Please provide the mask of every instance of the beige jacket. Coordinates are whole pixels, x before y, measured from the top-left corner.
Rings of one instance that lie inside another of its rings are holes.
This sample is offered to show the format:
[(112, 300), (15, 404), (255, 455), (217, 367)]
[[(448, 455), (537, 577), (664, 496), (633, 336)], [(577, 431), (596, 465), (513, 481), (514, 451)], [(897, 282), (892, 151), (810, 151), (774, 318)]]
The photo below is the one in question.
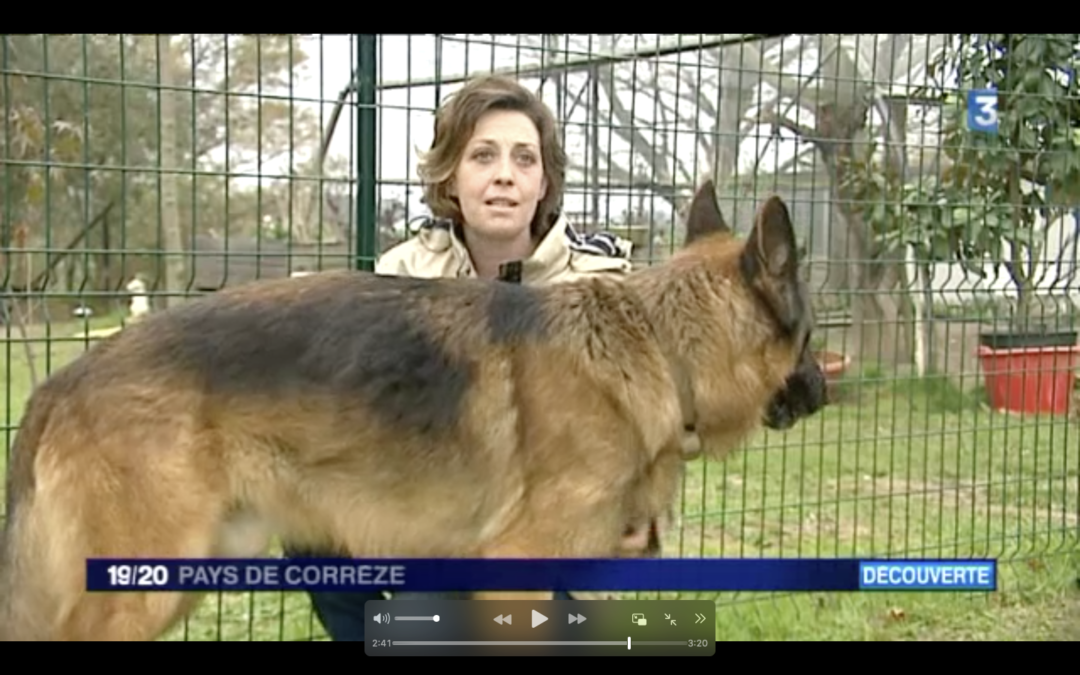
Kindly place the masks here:
[[(580, 234), (574, 231), (566, 220), (560, 217), (541, 242), (532, 256), (521, 262), (521, 283), (527, 285), (561, 282), (596, 274), (623, 275), (631, 271), (630, 255), (633, 243), (609, 233)], [(464, 244), (447, 221), (423, 219), (415, 236), (389, 249), (376, 261), (375, 272), (382, 274), (417, 277), (475, 277), (476, 273)], [(613, 598), (619, 594), (573, 591), (568, 592), (578, 600)]]
[[(575, 232), (566, 220), (560, 217), (541, 242), (532, 256), (521, 262), (521, 284), (530, 285), (565, 281), (596, 274), (623, 275), (631, 271), (630, 255), (632, 243), (609, 233), (582, 234)], [(427, 278), (444, 277), (476, 277), (466, 246), (447, 221), (434, 220), (424, 218), (416, 235), (386, 251), (376, 262), (375, 271), (381, 274)]]

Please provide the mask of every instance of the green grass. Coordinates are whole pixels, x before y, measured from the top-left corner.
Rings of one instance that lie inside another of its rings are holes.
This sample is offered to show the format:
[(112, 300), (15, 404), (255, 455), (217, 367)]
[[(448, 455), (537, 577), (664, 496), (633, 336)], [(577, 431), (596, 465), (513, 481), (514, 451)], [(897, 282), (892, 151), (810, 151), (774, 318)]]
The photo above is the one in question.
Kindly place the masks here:
[(1023, 418), (989, 413), (980, 391), (966, 396), (940, 380), (866, 382), (848, 387), (847, 402), (826, 410), (819, 418), (785, 434), (763, 432), (744, 452), (725, 463), (695, 462), (685, 482), (681, 527), (669, 535), (669, 555), (687, 557), (989, 557), (1001, 559), (998, 594), (895, 593), (831, 594), (661, 594), (655, 597), (711, 597), (718, 602), (717, 639), (738, 640), (881, 640), (900, 639), (1027, 640), (1080, 638), (1080, 548), (1078, 544), (1080, 465), (1080, 428), (1066, 420)]
[[(894, 593), (855, 594), (706, 594), (718, 604), (717, 639), (731, 640), (1080, 640), (1080, 525), (1080, 427), (1064, 419), (1024, 418), (989, 412), (979, 391), (965, 395), (941, 379), (904, 380), (882, 376), (865, 378), (845, 385), (844, 400), (788, 433), (763, 432), (728, 462), (691, 462), (679, 504), (680, 522), (667, 533), (666, 555), (673, 557), (919, 557), (986, 556), (1000, 559), (999, 592), (992, 594)], [(171, 634), (171, 640), (297, 640), (325, 638), (303, 593), (262, 594), (236, 593), (208, 597), (195, 616)], [(8, 343), (0, 360), (4, 382), (0, 399), (9, 429), (17, 423), (30, 386), (22, 345)], [(53, 344), (49, 352), (53, 369), (81, 352), (86, 343)], [(52, 327), (53, 338), (74, 334), (82, 321)], [(45, 371), (45, 344), (36, 344), (39, 374)], [(637, 597), (688, 597), (642, 593)]]

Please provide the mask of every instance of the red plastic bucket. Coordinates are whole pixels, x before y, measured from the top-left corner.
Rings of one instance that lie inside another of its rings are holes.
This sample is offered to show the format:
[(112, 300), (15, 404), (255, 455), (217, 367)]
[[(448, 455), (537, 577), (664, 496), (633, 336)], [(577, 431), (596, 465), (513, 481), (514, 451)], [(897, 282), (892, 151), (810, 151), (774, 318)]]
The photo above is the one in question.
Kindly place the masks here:
[(981, 345), (978, 351), (992, 408), (1020, 413), (1065, 415), (1068, 411), (1075, 381), (1075, 371), (1080, 361), (1080, 346), (1062, 347), (1040, 347), (1009, 349), (994, 349)]

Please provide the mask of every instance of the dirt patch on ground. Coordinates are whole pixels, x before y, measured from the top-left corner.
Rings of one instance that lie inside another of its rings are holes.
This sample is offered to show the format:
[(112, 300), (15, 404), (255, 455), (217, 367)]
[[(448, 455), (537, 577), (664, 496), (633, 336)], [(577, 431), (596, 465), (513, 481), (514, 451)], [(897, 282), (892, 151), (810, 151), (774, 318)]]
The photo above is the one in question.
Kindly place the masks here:
[[(1019, 487), (1014, 484), (1004, 486), (973, 481), (925, 481), (902, 478), (892, 478), (864, 476), (860, 479), (849, 477), (839, 480), (827, 480), (825, 486), (835, 491), (839, 498), (856, 496), (877, 499), (903, 497), (915, 499), (941, 499), (944, 503), (962, 508), (974, 508), (985, 515), (1015, 517), (1032, 516), (1064, 526), (1076, 526), (1080, 521), (1074, 508), (1070, 509), (1061, 503), (1055, 503), (1052, 508), (1027, 506), (1002, 505), (991, 501), (991, 492), (1000, 493), (1003, 487), (1013, 494)], [(1071, 494), (1077, 492), (1074, 481), (1062, 482), (1062, 489)]]
[[(701, 523), (698, 518), (684, 520), (672, 526), (663, 536), (663, 557), (680, 557), (680, 538), (682, 545), (682, 557), (712, 557), (720, 555), (737, 555), (748, 548), (745, 539), (739, 536), (738, 532), (714, 522)], [(748, 527), (753, 525), (748, 522)]]
[(828, 537), (832, 540), (847, 543), (866, 539), (874, 534), (871, 527), (865, 521), (861, 523), (853, 519), (841, 518), (836, 518), (834, 513), (828, 509), (815, 506), (815, 510), (810, 513), (804, 518), (803, 522), (789, 526), (785, 523), (785, 534), (791, 536), (815, 537), (824, 536)]
[(799, 549), (808, 556), (818, 549), (829, 550), (839, 544), (843, 547), (868, 538), (873, 534), (868, 518), (858, 520), (839, 517), (827, 507), (823, 508), (813, 505), (805, 508), (801, 514), (790, 508), (782, 514), (776, 512), (748, 514), (744, 523), (740, 518), (726, 527), (718, 522), (706, 522), (703, 527), (699, 519), (685, 521), (664, 536), (664, 557), (677, 557), (679, 553), (679, 539), (681, 534), (684, 557), (757, 555), (763, 551), (782, 551), (792, 555)]
[[(1080, 642), (1080, 594), (1077, 594), (1072, 601), (1067, 601), (1061, 614), (1052, 621), (1046, 639), (1050, 641)], [(1080, 578), (1077, 583), (1080, 584)]]

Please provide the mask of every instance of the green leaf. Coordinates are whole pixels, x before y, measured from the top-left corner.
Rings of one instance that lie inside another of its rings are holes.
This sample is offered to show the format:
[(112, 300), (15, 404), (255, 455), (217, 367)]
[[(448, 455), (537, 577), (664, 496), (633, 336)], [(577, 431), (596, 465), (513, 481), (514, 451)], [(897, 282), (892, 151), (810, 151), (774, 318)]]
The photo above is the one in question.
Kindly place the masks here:
[(970, 212), (966, 209), (963, 210), (968, 213), (962, 221), (967, 224), (967, 237), (970, 242), (980, 242), (983, 229), (983, 222), (978, 218), (970, 218)]

